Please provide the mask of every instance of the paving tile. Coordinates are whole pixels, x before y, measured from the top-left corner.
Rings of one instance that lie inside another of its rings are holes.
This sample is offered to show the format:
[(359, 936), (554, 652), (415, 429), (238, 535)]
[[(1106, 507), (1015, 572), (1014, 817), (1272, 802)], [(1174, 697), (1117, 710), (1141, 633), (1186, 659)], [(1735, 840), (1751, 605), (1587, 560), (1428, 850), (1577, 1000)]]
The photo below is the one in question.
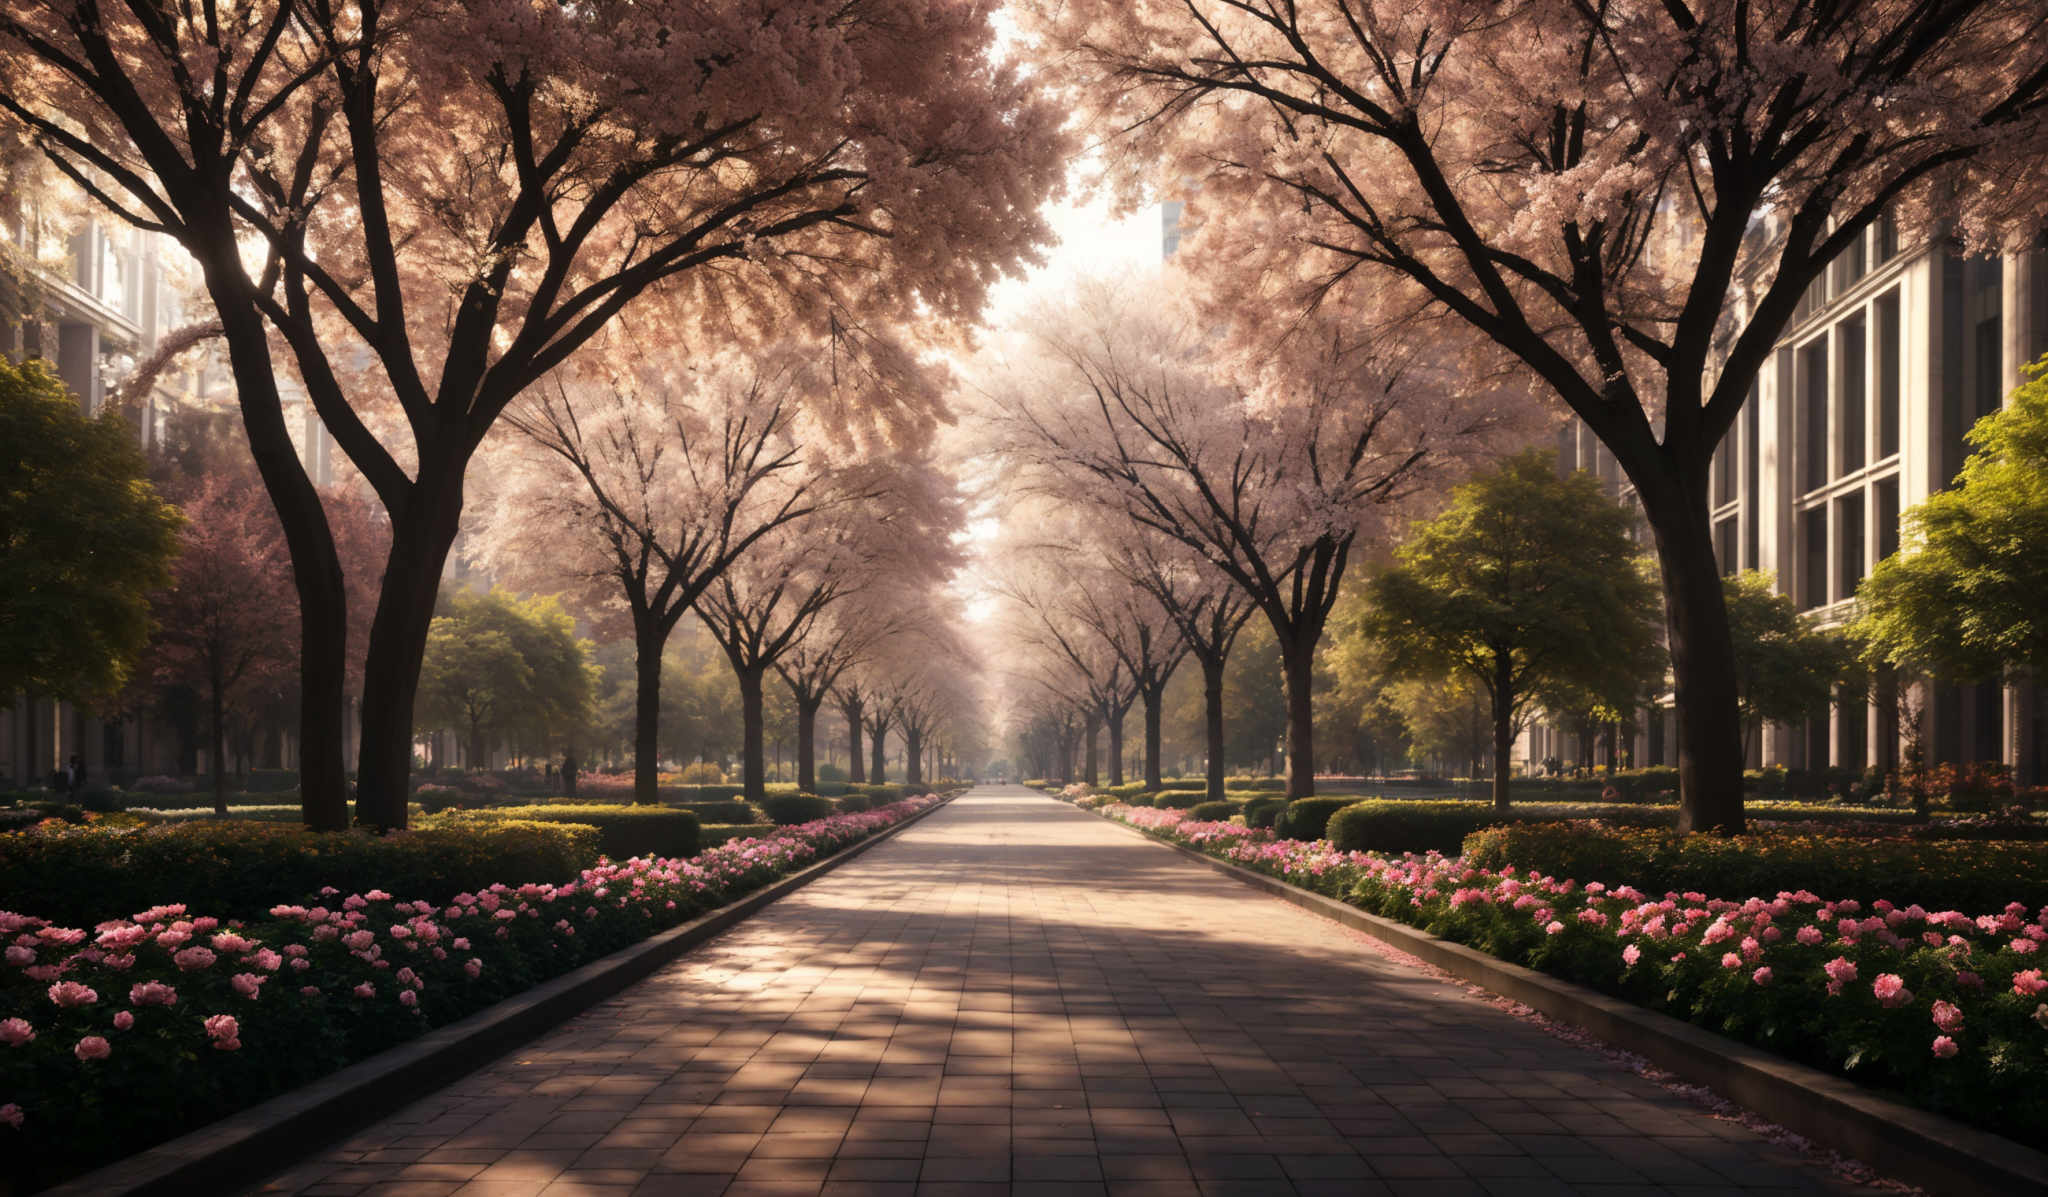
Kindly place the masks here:
[(1363, 949), (1350, 933), (1035, 793), (989, 786), (792, 895), (509, 1055), (250, 1188), (263, 1194), (459, 1193), (469, 1197), (748, 1197), (1017, 1197), (1022, 1194), (1239, 1197), (1675, 1192), (1851, 1192), (1813, 1164), (1454, 988)]

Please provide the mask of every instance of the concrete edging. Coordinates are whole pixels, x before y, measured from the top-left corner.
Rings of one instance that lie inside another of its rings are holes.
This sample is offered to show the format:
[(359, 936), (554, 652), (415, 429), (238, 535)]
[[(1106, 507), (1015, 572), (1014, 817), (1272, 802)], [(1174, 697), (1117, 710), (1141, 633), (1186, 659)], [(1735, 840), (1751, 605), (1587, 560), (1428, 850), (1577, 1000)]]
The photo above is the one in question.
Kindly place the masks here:
[(87, 1197), (225, 1192), (302, 1159), (312, 1145), (337, 1139), (429, 1089), (445, 1085), (626, 988), (766, 906), (868, 851), (951, 804), (954, 794), (899, 823), (735, 901), (325, 1077), (42, 1192), (42, 1197)]
[(2007, 1138), (1892, 1099), (1856, 1083), (1711, 1032), (1678, 1019), (1509, 962), (1152, 835), (1106, 816), (1094, 816), (1143, 840), (1186, 856), (1234, 879), (1385, 942), (1451, 974), (1590, 1033), (1610, 1045), (1641, 1056), (1800, 1135), (1890, 1175), (1927, 1187), (1935, 1193), (1998, 1197), (2027, 1192), (2048, 1193), (2048, 1155)]

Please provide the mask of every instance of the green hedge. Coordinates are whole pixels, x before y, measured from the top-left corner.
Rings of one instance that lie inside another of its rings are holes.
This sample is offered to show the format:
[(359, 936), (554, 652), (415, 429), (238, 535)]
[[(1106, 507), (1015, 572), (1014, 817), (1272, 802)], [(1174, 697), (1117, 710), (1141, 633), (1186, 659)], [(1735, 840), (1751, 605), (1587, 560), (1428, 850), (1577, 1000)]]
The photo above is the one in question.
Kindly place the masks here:
[(1231, 801), (1206, 801), (1189, 808), (1189, 818), (1201, 821), (1227, 821), (1243, 811), (1243, 804)]
[(1650, 893), (1699, 891), (1714, 894), (1768, 895), (1803, 890), (1824, 895), (1875, 894), (1902, 906), (1916, 903), (1930, 910), (1998, 911), (2014, 900), (2033, 911), (2048, 904), (2048, 845), (2034, 843), (1856, 838), (1813, 834), (1766, 834), (1731, 837), (1683, 836), (1659, 830), (1612, 828), (1584, 822), (1510, 824), (1474, 833), (1463, 844), (1463, 860), (1474, 867), (1533, 869), (1551, 876), (1629, 884)]
[(1159, 808), (1186, 809), (1208, 800), (1207, 789), (1170, 789), (1153, 793), (1153, 805)]
[(1284, 793), (1287, 787), (1287, 779), (1278, 777), (1261, 777), (1257, 778), (1231, 778), (1226, 781), (1226, 788), (1230, 790), (1244, 790), (1268, 793), (1273, 792)]
[(1147, 784), (1141, 780), (1118, 785), (1097, 787), (1097, 793), (1109, 795), (1125, 802), (1147, 791)]
[(886, 783), (874, 784), (862, 783), (848, 786), (846, 792), (850, 794), (857, 793), (867, 797), (871, 808), (892, 804), (904, 800), (907, 795), (906, 787), (900, 784)]
[(675, 809), (687, 811), (695, 815), (701, 824), (736, 824), (756, 822), (759, 818), (759, 812), (749, 802), (728, 800), (691, 802), (669, 804)]
[(872, 805), (867, 795), (858, 793), (847, 793), (839, 796), (836, 800), (837, 809), (843, 813), (860, 813), (871, 809)]
[(724, 825), (707, 825), (702, 830), (703, 846), (707, 848), (715, 847), (735, 839), (764, 837), (772, 834), (778, 829), (774, 823), (763, 823)]
[(1468, 834), (1505, 822), (1551, 821), (1574, 818), (1595, 818), (1641, 826), (1675, 826), (1676, 809), (1622, 804), (1522, 804), (1502, 815), (1489, 802), (1367, 799), (1350, 803), (1329, 819), (1324, 836), (1339, 850), (1393, 853), (1436, 851), (1457, 856)]
[(588, 825), (502, 820), (490, 824), (415, 831), (380, 838), (365, 832), (317, 833), (286, 825), (235, 821), (202, 821), (123, 831), (74, 829), (54, 834), (0, 835), (0, 908), (30, 912), (63, 925), (85, 927), (161, 904), (176, 903), (222, 918), (262, 919), (274, 905), (307, 902), (325, 885), (350, 893), (379, 889), (437, 902), (494, 883), (560, 882), (594, 863), (600, 851), (598, 829)]
[(1298, 840), (1314, 840), (1323, 838), (1329, 820), (1340, 810), (1358, 801), (1355, 796), (1334, 797), (1305, 797), (1288, 802), (1273, 824), (1276, 832), (1283, 837)]
[(775, 794), (762, 799), (758, 804), (765, 815), (777, 825), (791, 826), (829, 817), (840, 810), (835, 800), (816, 795), (804, 794)]
[(1278, 817), (1288, 807), (1288, 800), (1283, 797), (1262, 797), (1247, 801), (1243, 811), (1248, 826), (1256, 828), (1273, 828)]
[(658, 806), (579, 804), (542, 804), (475, 810), (453, 810), (431, 818), (424, 825), (457, 827), (494, 824), (509, 821), (588, 825), (597, 829), (599, 851), (612, 859), (622, 860), (640, 856), (689, 857), (701, 850), (700, 817), (691, 811)]

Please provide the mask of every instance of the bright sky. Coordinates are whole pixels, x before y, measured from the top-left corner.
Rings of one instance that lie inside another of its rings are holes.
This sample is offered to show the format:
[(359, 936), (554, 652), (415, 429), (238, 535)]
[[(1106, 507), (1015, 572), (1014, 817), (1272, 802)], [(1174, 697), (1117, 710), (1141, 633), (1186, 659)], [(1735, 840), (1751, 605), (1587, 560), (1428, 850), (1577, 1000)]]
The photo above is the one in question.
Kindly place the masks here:
[[(1113, 274), (1123, 269), (1155, 267), (1162, 259), (1162, 235), (1160, 206), (1148, 205), (1121, 219), (1113, 214), (1106, 200), (1071, 196), (1069, 202), (1048, 206), (1048, 217), (1059, 243), (1047, 255), (1047, 263), (1024, 278), (1005, 280), (995, 288), (986, 314), (989, 327), (1000, 328), (1042, 301), (1056, 298), (1080, 278), (1092, 274)], [(969, 576), (966, 618), (977, 624), (992, 615), (996, 601)], [(985, 517), (970, 524), (965, 533), (970, 544), (984, 545), (995, 535), (997, 520)]]

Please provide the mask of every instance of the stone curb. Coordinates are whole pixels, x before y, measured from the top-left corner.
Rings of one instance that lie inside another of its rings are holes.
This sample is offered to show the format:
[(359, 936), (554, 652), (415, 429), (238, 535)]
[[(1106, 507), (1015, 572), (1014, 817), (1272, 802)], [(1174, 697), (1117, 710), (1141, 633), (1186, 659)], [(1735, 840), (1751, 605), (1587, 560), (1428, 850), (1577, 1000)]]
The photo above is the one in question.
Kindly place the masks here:
[(742, 898), (311, 1083), (42, 1192), (39, 1197), (108, 1197), (228, 1192), (303, 1159), (314, 1146), (339, 1138), (427, 1091), (448, 1084), (636, 982), (766, 906), (868, 851), (949, 805), (956, 795)]
[(1791, 1131), (1896, 1178), (1926, 1187), (1935, 1194), (2004, 1197), (2027, 1192), (2048, 1193), (2048, 1155), (2006, 1138), (1891, 1099), (1848, 1080), (1713, 1033), (1683, 1021), (1511, 963), (1175, 843), (1171, 843), (1111, 818), (1094, 816), (1145, 841), (1173, 851), (1310, 912), (1365, 933), (1460, 978), (1592, 1034), (1609, 1045), (1643, 1057)]

